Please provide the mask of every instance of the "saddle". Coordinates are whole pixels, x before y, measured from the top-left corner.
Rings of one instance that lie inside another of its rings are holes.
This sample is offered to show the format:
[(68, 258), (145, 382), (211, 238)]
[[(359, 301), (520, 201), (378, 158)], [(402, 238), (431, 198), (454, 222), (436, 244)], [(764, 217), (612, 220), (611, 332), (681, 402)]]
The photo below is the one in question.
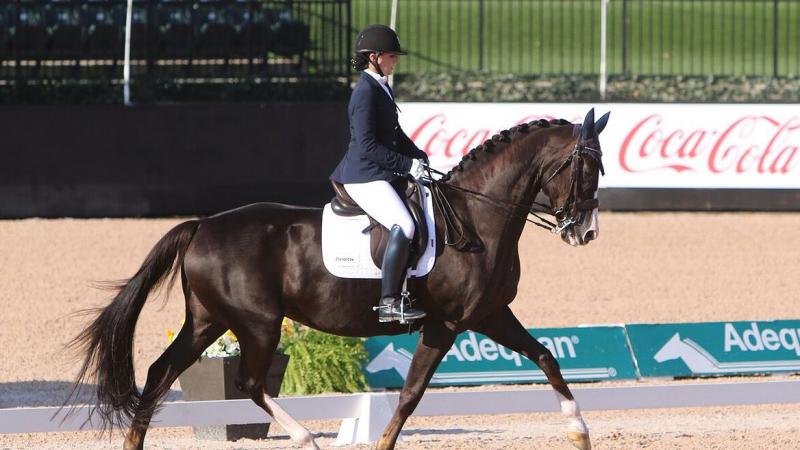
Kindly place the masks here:
[[(411, 241), (409, 263), (409, 267), (415, 268), (426, 248), (429, 234), (423, 208), (424, 203), (423, 190), (418, 182), (403, 178), (392, 183), (393, 187), (403, 201), (415, 224), (415, 233)], [(347, 217), (362, 215), (367, 215), (371, 225), (363, 230), (363, 234), (370, 233), (370, 250), (372, 259), (377, 268), (382, 268), (382, 263), (389, 234), (389, 230), (376, 221), (363, 210), (348, 194), (342, 184), (331, 181), (336, 195), (330, 202), (331, 208), (334, 214)]]

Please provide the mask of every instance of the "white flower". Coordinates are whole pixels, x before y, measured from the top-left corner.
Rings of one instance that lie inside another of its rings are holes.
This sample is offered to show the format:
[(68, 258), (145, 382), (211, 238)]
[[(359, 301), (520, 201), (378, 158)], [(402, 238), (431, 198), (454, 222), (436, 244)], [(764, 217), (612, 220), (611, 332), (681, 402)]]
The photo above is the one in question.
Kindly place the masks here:
[(201, 357), (210, 358), (232, 356), (236, 356), (240, 355), (240, 347), (238, 341), (233, 338), (227, 333), (221, 336), (202, 353)]

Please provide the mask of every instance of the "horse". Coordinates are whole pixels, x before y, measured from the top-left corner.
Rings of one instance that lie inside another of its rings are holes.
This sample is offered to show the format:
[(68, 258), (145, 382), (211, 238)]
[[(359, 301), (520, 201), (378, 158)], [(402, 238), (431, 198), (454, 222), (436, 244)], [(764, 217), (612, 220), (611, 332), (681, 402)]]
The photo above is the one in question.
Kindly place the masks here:
[[(229, 328), (238, 337), (241, 348), (241, 363), (235, 385), (284, 428), (296, 444), (308, 449), (318, 449), (311, 433), (291, 417), (264, 391), (268, 366), (279, 342), (284, 317), (324, 332), (347, 336), (395, 335), (419, 330), (419, 339), (397, 407), (376, 448), (393, 449), (403, 424), (418, 404), (437, 367), (461, 331), (474, 330), (527, 357), (541, 368), (553, 389), (567, 419), (567, 436), (578, 449), (590, 449), (589, 430), (551, 352), (531, 336), (510, 310), (521, 274), (518, 242), (531, 213), (548, 212), (557, 222), (536, 223), (551, 230), (572, 246), (584, 245), (598, 237), (598, 182), (602, 166), (599, 136), (608, 119), (608, 113), (595, 122), (593, 108), (579, 126), (563, 120), (523, 123), (501, 132), (473, 149), (449, 172), (432, 183), (441, 193), (447, 208), (435, 208), (437, 237), (459, 233), (461, 245), (438, 238), (436, 264), (427, 276), (408, 280), (409, 289), (428, 316), (412, 325), (379, 322), (373, 307), (380, 293), (380, 280), (339, 279), (326, 271), (321, 254), (321, 209), (270, 203), (257, 203), (177, 225), (160, 238), (132, 278), (118, 283), (116, 296), (106, 307), (95, 309), (96, 317), (71, 343), (85, 355), (71, 395), (87, 382), (96, 383), (96, 403), (93, 409), (105, 427), (128, 427), (123, 449), (142, 449), (152, 415), (179, 374), (190, 366), (214, 340)], [(135, 382), (132, 349), (136, 321), (151, 291), (174, 283), (179, 274), (185, 301), (185, 322), (170, 346), (150, 365), (143, 390), (139, 392)], [(549, 200), (550, 206), (534, 201), (541, 191)]]

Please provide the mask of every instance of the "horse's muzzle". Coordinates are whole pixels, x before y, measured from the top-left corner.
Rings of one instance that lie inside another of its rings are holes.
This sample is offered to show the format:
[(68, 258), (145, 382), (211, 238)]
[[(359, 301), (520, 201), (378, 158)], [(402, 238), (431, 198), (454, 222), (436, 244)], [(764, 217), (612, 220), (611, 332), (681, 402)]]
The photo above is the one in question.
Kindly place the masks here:
[(580, 246), (585, 245), (599, 237), (599, 217), (598, 210), (594, 209), (589, 213), (583, 215), (582, 219), (577, 223), (572, 225), (561, 232), (561, 239), (572, 246)]

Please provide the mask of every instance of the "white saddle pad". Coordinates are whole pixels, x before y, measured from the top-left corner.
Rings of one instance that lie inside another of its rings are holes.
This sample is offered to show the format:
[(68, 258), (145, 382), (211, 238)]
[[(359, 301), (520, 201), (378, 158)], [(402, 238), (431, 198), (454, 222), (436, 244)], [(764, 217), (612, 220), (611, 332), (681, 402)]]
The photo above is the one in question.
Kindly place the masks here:
[[(323, 211), (322, 228), (322, 250), (324, 264), (328, 271), (335, 276), (343, 278), (376, 279), (381, 279), (381, 271), (373, 262), (370, 251), (370, 235), (362, 231), (370, 225), (367, 215), (348, 217), (337, 216), (331, 209), (330, 204), (326, 204)], [(425, 198), (424, 213), (428, 226), (429, 233), (428, 244), (416, 267), (409, 271), (408, 277), (419, 277), (427, 275), (432, 269), (434, 264), (436, 243), (432, 199), (428, 188), (423, 187)]]

